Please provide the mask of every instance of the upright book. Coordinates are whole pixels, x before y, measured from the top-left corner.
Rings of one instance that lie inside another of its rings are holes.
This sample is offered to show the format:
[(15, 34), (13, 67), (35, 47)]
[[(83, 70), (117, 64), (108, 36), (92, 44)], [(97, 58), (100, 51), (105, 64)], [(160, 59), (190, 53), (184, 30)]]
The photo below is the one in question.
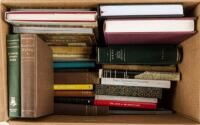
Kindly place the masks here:
[(132, 64), (151, 65), (175, 65), (179, 63), (181, 61), (182, 57), (182, 50), (181, 48), (174, 45), (131, 45), (133, 46), (125, 45), (112, 45), (114, 46), (102, 47), (97, 48), (97, 63), (104, 64)]
[(180, 17), (184, 16), (184, 14), (183, 5), (179, 4), (118, 4), (108, 5), (104, 4), (99, 6), (99, 12), (100, 18), (119, 18), (136, 17)]
[(178, 44), (180, 43), (191, 36), (195, 33), (195, 19), (193, 18), (145, 18), (141, 19), (124, 19), (106, 20), (104, 23), (104, 35), (106, 44)]
[(53, 78), (52, 53), (50, 48), (35, 34), (21, 34), (21, 87), (21, 117), (24, 118), (34, 118), (39, 117), (53, 113)]
[(15, 117), (13, 118), (20, 117), (21, 117), (21, 98), (20, 100), (21, 95), (20, 90), (21, 84), (20, 63), (20, 35), (18, 34), (11, 34), (7, 36), (7, 43), (8, 61), (8, 84), (9, 90), (8, 88), (9, 94), (8, 93), (9, 100), (9, 117)]

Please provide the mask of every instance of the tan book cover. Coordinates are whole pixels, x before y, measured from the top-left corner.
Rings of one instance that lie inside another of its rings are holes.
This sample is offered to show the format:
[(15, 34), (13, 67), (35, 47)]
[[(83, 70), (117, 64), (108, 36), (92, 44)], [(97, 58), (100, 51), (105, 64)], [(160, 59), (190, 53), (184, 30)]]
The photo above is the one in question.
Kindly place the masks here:
[(53, 78), (52, 57), (52, 53), (50, 48), (35, 34), (21, 34), (21, 117), (26, 118), (34, 118), (39, 117), (53, 113)]
[(109, 69), (122, 70), (128, 70), (143, 71), (153, 71), (168, 72), (176, 72), (176, 66), (157, 66), (141, 65), (118, 65), (106, 64), (101, 66), (103, 67), (101, 68), (105, 69)]

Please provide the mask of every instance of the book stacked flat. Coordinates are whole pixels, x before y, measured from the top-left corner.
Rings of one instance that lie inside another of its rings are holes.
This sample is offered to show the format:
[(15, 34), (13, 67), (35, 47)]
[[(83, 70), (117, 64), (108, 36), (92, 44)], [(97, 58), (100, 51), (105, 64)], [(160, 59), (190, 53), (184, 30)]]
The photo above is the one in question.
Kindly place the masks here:
[[(96, 87), (94, 105), (101, 106), (120, 107), (122, 111), (125, 108), (133, 109), (152, 110), (158, 109), (158, 104), (165, 98), (162, 98), (164, 89), (171, 89), (171, 81), (180, 81), (180, 73), (176, 71), (176, 65), (182, 61), (182, 48), (176, 45), (195, 33), (194, 28), (194, 18), (188, 18), (184, 17), (183, 6), (179, 4), (145, 5), (129, 5), (100, 5), (99, 7), (100, 19), (101, 31), (104, 36), (105, 42), (105, 46), (97, 48), (97, 63), (102, 64), (102, 69), (99, 70), (99, 77), (102, 83)], [(168, 17), (166, 18), (160, 18), (162, 17)]]

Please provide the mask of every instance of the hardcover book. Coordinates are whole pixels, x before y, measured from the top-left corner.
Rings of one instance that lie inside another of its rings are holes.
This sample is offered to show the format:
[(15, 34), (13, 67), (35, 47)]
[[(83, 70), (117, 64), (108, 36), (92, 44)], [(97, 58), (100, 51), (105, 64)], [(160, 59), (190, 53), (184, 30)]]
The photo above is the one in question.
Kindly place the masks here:
[(14, 117), (12, 118), (21, 117), (21, 82), (20, 65), (20, 35), (18, 34), (10, 34), (7, 36), (7, 40), (8, 64), (8, 87), (9, 95), (8, 93), (9, 107), (9, 117)]
[(97, 50), (97, 63), (102, 64), (131, 64), (150, 65), (175, 65), (182, 61), (182, 49), (179, 47), (172, 45), (134, 45), (130, 46), (126, 45), (111, 45), (113, 46), (103, 47), (98, 47)]
[(35, 34), (21, 34), (21, 87), (21, 117), (24, 118), (34, 118), (39, 117), (53, 113), (53, 82), (53, 78), (52, 57), (52, 52), (50, 48)]
[(54, 62), (53, 66), (55, 70), (64, 69), (82, 69), (95, 68), (96, 64), (94, 61), (70, 61), (68, 62)]
[(90, 105), (74, 104), (67, 104), (59, 103), (55, 103), (54, 106), (54, 113), (57, 115), (72, 115), (87, 116), (105, 115), (108, 115), (109, 109), (109, 107), (107, 106), (96, 106)]
[(171, 82), (166, 80), (149, 80), (135, 79), (119, 78), (101, 78), (101, 84), (104, 85), (113, 85), (128, 86), (142, 87), (146, 87), (161, 88), (165, 88), (169, 89), (171, 86)]
[(136, 17), (180, 17), (184, 16), (183, 7), (183, 5), (179, 4), (115, 4), (111, 5), (100, 5), (99, 8), (99, 12), (100, 18), (119, 18)]
[(54, 72), (54, 83), (57, 84), (57, 83), (70, 84), (77, 83), (75, 84), (88, 83), (95, 84), (99, 83), (98, 74), (97, 72), (91, 71), (83, 71), (79, 70), (81, 71), (60, 71)]
[(54, 91), (54, 96), (57, 97), (94, 97), (94, 92), (92, 91), (81, 90), (77, 91), (71, 90), (64, 91), (60, 90), (61, 91)]
[(89, 84), (87, 83), (85, 84), (54, 84), (54, 88), (53, 86), (54, 90), (93, 90), (93, 84)]
[(118, 20), (120, 19), (112, 20), (106, 20), (104, 23), (104, 35), (106, 44), (178, 44), (180, 43), (191, 36), (195, 33), (195, 23), (194, 18), (154, 18), (150, 19), (145, 18), (147, 19), (124, 19)]
[(121, 96), (125, 96), (140, 97), (157, 98), (161, 98), (162, 96), (162, 90), (161, 88), (157, 88), (141, 87), (127, 86), (123, 86), (107, 85), (96, 85), (95, 92), (96, 95), (106, 95)]
[(175, 65), (167, 66), (159, 66), (143, 65), (119, 65), (109, 64), (106, 64), (102, 65), (103, 70), (104, 69), (113, 70), (119, 70), (134, 71), (150, 71), (165, 72), (176, 72), (176, 67)]
[(180, 73), (178, 72), (161, 72), (145, 71), (136, 71), (120, 70), (103, 69), (99, 69), (99, 78), (118, 78), (135, 79), (152, 80), (162, 80), (175, 81), (179, 81), (180, 79)]
[(10, 23), (14, 25), (48, 25), (56, 26), (54, 25), (61, 26), (59, 25), (70, 26), (75, 26), (92, 27), (96, 27), (97, 25), (96, 19), (97, 15), (97, 12), (95, 11), (87, 11), (83, 10), (78, 11), (68, 10), (60, 9), (62, 10), (51, 11), (45, 10), (37, 11), (33, 10), (25, 11), (27, 10), (22, 11), (22, 10), (7, 11), (5, 14), (5, 20)]
[(87, 98), (73, 97), (54, 97), (54, 102), (57, 103), (61, 103), (68, 104), (66, 103), (71, 104), (81, 104), (92, 105), (94, 101), (94, 99), (92, 98)]

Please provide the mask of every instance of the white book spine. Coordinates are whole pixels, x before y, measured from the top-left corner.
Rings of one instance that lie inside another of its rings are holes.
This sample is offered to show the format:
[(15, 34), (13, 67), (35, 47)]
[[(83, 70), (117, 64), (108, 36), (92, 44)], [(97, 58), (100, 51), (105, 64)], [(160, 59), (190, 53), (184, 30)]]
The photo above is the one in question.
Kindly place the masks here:
[(162, 80), (149, 80), (133, 79), (117, 78), (101, 78), (101, 84), (104, 85), (113, 85), (128, 86), (146, 87), (164, 88), (169, 88), (171, 87), (171, 83), (170, 81)]
[(142, 102), (157, 103), (158, 101), (158, 99), (156, 98), (152, 98), (138, 97), (123, 96), (119, 96), (105, 95), (95, 95), (95, 100), (110, 100), (123, 101), (138, 102)]

